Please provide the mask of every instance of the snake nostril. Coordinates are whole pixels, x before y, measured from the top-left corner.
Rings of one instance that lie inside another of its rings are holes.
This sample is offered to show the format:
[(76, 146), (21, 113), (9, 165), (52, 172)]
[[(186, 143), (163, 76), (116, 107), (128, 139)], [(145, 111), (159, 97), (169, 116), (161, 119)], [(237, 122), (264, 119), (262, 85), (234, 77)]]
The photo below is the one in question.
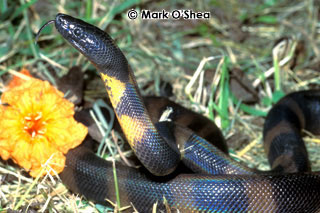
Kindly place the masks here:
[(64, 21), (63, 17), (61, 17), (61, 15), (57, 17), (57, 21), (60, 23), (63, 23)]

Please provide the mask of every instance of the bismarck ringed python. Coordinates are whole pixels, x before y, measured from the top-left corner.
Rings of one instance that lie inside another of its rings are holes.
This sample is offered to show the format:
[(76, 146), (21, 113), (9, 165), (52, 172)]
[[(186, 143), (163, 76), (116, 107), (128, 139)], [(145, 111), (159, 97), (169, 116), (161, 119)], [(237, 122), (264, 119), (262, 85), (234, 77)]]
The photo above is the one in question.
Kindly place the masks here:
[[(303, 91), (290, 94), (279, 101), (267, 115), (263, 133), (265, 148), (272, 170), (268, 172), (260, 172), (246, 167), (234, 161), (226, 154), (185, 126), (183, 121), (179, 123), (169, 122), (152, 122), (141, 97), (132, 71), (124, 55), (107, 33), (94, 26), (83, 21), (64, 14), (57, 14), (56, 18), (44, 24), (54, 23), (57, 30), (67, 41), (90, 61), (98, 70), (104, 82), (117, 118), (128, 141), (135, 154), (143, 165), (154, 175), (142, 173), (138, 170), (120, 165), (116, 165), (121, 206), (132, 205), (140, 212), (151, 212), (154, 204), (157, 203), (157, 210), (177, 209), (183, 212), (320, 212), (320, 172), (311, 172), (306, 150), (300, 134), (302, 128), (316, 134), (320, 132), (320, 91)], [(112, 164), (97, 156), (89, 149), (83, 145), (67, 152), (66, 166), (60, 176), (64, 184), (74, 192), (79, 193), (96, 202), (109, 205), (106, 199), (116, 201)], [(180, 174), (171, 179), (164, 177), (154, 179), (153, 175), (162, 176), (172, 173), (181, 161), (195, 172), (192, 174)], [(224, 140), (217, 136), (216, 141)]]

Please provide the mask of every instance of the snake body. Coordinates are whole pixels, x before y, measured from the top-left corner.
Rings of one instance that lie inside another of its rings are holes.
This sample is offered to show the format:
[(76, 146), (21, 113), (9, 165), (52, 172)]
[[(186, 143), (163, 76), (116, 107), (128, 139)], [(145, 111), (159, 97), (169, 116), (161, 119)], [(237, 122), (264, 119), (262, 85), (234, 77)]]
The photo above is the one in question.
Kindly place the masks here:
[[(273, 170), (268, 173), (257, 172), (234, 161), (227, 155), (187, 128), (183, 123), (153, 122), (150, 117), (139, 93), (133, 73), (126, 59), (121, 51), (114, 43), (108, 34), (98, 28), (83, 21), (64, 14), (58, 14), (54, 21), (56, 29), (68, 42), (85, 56), (97, 68), (105, 85), (121, 127), (131, 147), (143, 165), (151, 173), (143, 173), (139, 170), (118, 165), (116, 167), (121, 202), (121, 206), (133, 205), (139, 212), (151, 212), (154, 204), (157, 203), (157, 210), (178, 209), (183, 212), (256, 212), (260, 211), (273, 212), (315, 212), (320, 211), (320, 172), (311, 172), (305, 148), (300, 133), (302, 127), (314, 133), (318, 132), (320, 101), (320, 91), (306, 91), (293, 93), (283, 98), (269, 113), (266, 119), (264, 131), (265, 148)], [(109, 204), (106, 199), (115, 200), (115, 191), (112, 164), (98, 157), (88, 148), (81, 146), (68, 152), (64, 171), (60, 175), (62, 181), (74, 192), (79, 193), (99, 203)], [(187, 174), (171, 175), (157, 178), (153, 175), (161, 176), (171, 174), (181, 161), (192, 169), (196, 174)], [(224, 140), (217, 136), (217, 140)]]

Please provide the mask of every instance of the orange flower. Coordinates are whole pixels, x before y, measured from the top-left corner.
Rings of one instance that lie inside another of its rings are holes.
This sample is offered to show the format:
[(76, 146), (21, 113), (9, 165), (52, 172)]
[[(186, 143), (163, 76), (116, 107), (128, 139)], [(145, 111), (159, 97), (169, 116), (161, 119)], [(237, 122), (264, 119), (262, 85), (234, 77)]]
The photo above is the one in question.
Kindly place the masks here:
[[(7, 86), (7, 88), (12, 88), (16, 86), (18, 86), (25, 82), (25, 80), (17, 76), (14, 76), (12, 80), (11, 80)], [(27, 69), (23, 68), (19, 73), (23, 75), (26, 79), (28, 77), (32, 77), (30, 73)]]
[[(34, 78), (29, 79), (31, 80), (19, 82), (2, 94), (1, 101), (9, 106), (0, 106), (0, 112), (2, 116), (0, 120), (0, 156), (5, 160), (11, 158), (26, 170), (29, 171), (31, 176), (36, 177), (42, 171), (41, 175), (47, 174), (42, 168), (46, 165), (55, 170), (58, 174), (63, 170), (65, 163), (65, 158), (64, 154), (81, 143), (87, 134), (87, 128), (83, 125), (75, 121), (73, 117), (74, 113), (74, 105), (63, 97), (63, 93), (52, 86), (46, 81), (42, 81)], [(55, 174), (52, 170), (50, 173)]]

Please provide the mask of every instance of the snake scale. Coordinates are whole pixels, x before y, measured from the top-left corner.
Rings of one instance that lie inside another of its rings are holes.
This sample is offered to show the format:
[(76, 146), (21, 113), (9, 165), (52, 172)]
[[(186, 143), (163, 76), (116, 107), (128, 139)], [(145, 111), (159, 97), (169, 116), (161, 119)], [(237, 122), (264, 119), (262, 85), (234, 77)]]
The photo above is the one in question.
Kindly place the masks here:
[[(280, 100), (267, 115), (263, 133), (265, 148), (272, 170), (268, 172), (255, 171), (234, 161), (225, 153), (211, 144), (195, 131), (191, 131), (181, 115), (176, 116), (180, 122), (162, 122), (152, 121), (139, 92), (134, 75), (124, 55), (107, 33), (94, 26), (76, 18), (63, 14), (57, 14), (56, 18), (46, 23), (54, 23), (57, 30), (65, 40), (81, 53), (96, 67), (104, 82), (117, 118), (126, 137), (133, 151), (143, 165), (150, 173), (143, 173), (139, 170), (118, 165), (116, 167), (120, 196), (121, 206), (132, 205), (140, 212), (151, 212), (154, 204), (157, 204), (157, 210), (161, 212), (169, 209), (187, 212), (320, 212), (320, 172), (311, 172), (306, 149), (300, 133), (303, 128), (315, 134), (320, 133), (320, 91), (313, 90), (291, 93)], [(112, 163), (96, 156), (89, 148), (81, 146), (67, 152), (66, 167), (60, 175), (64, 184), (75, 193), (79, 193), (96, 202), (109, 205), (106, 199), (116, 201)], [(175, 170), (180, 161), (195, 172), (191, 174), (179, 174), (170, 179), (166, 176)], [(217, 142), (225, 142), (219, 130), (213, 125), (214, 131), (218, 131), (213, 138)], [(165, 105), (166, 101), (162, 101), (160, 105)], [(173, 106), (174, 110), (179, 107)]]

